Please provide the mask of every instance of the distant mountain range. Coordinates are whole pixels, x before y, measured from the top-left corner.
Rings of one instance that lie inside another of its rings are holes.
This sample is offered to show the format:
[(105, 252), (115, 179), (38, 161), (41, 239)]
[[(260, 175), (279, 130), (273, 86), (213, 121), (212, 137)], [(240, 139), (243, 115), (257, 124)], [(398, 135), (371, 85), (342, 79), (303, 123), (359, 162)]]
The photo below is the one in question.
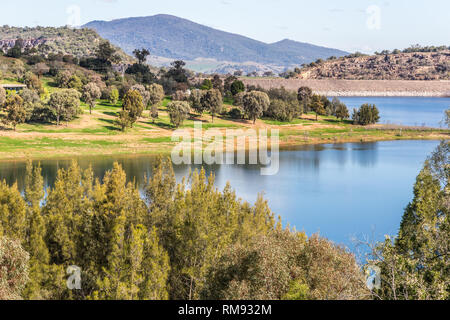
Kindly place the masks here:
[(170, 15), (157, 15), (148, 17), (129, 18), (110, 21), (93, 21), (83, 26), (97, 31), (100, 35), (130, 54), (137, 48), (146, 48), (150, 50), (152, 55), (151, 62), (163, 65), (175, 59), (184, 59), (194, 70), (206, 72), (228, 72), (241, 69), (246, 72), (253, 71), (266, 71), (271, 70), (277, 72), (319, 59), (324, 59), (333, 56), (340, 57), (349, 53), (343, 51), (289, 40), (284, 40), (271, 44), (251, 39), (247, 37), (218, 30)]

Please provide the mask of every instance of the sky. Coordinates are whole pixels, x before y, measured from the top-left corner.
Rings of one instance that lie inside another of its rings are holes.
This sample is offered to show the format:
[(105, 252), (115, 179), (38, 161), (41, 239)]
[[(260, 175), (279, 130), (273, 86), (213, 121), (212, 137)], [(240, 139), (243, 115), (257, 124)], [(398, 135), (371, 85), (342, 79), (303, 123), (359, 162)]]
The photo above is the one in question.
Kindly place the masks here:
[(351, 52), (359, 51), (369, 53), (386, 49), (391, 50), (396, 48), (403, 49), (413, 44), (430, 45), (450, 45), (450, 0), (309, 0), (144, 0), (19, 0), (17, 1), (2, 1), (0, 8), (0, 25), (21, 26), (48, 26), (81, 25), (94, 20), (110, 20), (129, 17), (146, 16), (158, 14), (170, 14), (225, 31), (239, 34), (268, 43), (288, 39), (336, 48)]

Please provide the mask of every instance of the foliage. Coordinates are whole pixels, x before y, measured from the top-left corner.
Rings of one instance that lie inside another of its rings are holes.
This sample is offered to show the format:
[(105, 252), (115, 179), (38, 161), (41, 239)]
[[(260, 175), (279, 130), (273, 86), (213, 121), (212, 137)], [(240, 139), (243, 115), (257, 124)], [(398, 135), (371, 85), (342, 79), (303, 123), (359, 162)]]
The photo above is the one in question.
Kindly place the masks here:
[(158, 104), (162, 102), (165, 96), (164, 89), (161, 85), (154, 83), (155, 84), (151, 84), (148, 88), (149, 96), (149, 104), (153, 106)]
[(57, 125), (59, 125), (61, 120), (64, 121), (68, 121), (73, 120), (75, 116), (81, 112), (80, 105), (80, 99), (81, 95), (76, 90), (72, 89), (62, 89), (51, 94), (50, 99), (48, 103), (49, 108), (55, 113)]
[(228, 112), (228, 116), (232, 119), (242, 119), (244, 115), (241, 109), (236, 107), (234, 107)]
[(179, 127), (188, 116), (190, 111), (190, 106), (187, 102), (183, 101), (172, 101), (174, 102), (170, 102), (167, 106), (167, 111), (168, 111), (171, 123), (176, 127)]
[(365, 287), (364, 278), (357, 264), (354, 256), (327, 240), (314, 235), (309, 239), (302, 233), (277, 228), (277, 230), (269, 234), (253, 238), (248, 245), (239, 244), (231, 248), (212, 269), (209, 276), (211, 280), (203, 292), (203, 298), (212, 299), (243, 299), (254, 300), (303, 299), (364, 299), (368, 293)]
[(7, 123), (12, 125), (15, 132), (17, 124), (25, 123), (27, 116), (27, 112), (25, 108), (23, 99), (17, 94), (13, 94), (6, 99), (5, 107), (6, 111), (6, 117), (5, 119)]
[(352, 114), (352, 119), (355, 124), (364, 125), (374, 124), (378, 122), (380, 118), (378, 109), (377, 108), (374, 104), (363, 104), (359, 109), (359, 110), (354, 109), (353, 116)]
[(316, 114), (316, 122), (318, 119), (318, 115), (325, 115), (326, 113), (326, 109), (325, 109), (322, 97), (319, 95), (313, 94), (308, 105), (308, 109), (312, 111)]
[(203, 90), (195, 89), (193, 90), (192, 90), (188, 100), (190, 104), (192, 109), (196, 111), (197, 113), (201, 115), (206, 109), (205, 110), (206, 106), (203, 104), (202, 103), (202, 99), (204, 95), (204, 91)]
[(92, 109), (94, 109), (96, 104), (97, 99), (101, 98), (101, 93), (100, 89), (95, 83), (91, 82), (90, 82), (83, 87), (83, 97), (84, 101), (88, 104), (89, 108), (90, 114), (92, 114)]
[(337, 98), (333, 98), (332, 104), (333, 106), (334, 112), (332, 115), (336, 116), (337, 118), (342, 120), (347, 119), (350, 117), (349, 112), (347, 106), (338, 99)]
[(150, 51), (144, 48), (142, 50), (136, 49), (133, 52), (134, 56), (138, 59), (139, 64), (143, 64), (146, 60), (149, 55), (150, 55)]
[(114, 88), (111, 88), (110, 96), (109, 97), (109, 101), (112, 105), (116, 105), (119, 99), (119, 92), (117, 88), (116, 87), (112, 87)]
[(25, 285), (28, 279), (28, 265), (29, 255), (22, 247), (19, 241), (9, 239), (0, 235), (0, 300), (12, 300), (21, 299), (21, 292)]
[(245, 112), (249, 119), (253, 120), (254, 125), (257, 118), (261, 117), (265, 111), (269, 108), (270, 102), (269, 96), (266, 93), (258, 91), (253, 91), (246, 93), (243, 97), (243, 108)]
[(209, 79), (204, 79), (200, 88), (202, 90), (211, 90), (213, 87), (212, 81)]
[(123, 100), (123, 110), (127, 111), (128, 113), (129, 118), (131, 122), (131, 128), (133, 125), (142, 114), (145, 108), (144, 106), (143, 99), (139, 91), (135, 90), (129, 90), (126, 94)]
[(6, 90), (2, 87), (0, 85), (0, 107), (1, 109), (4, 105), (6, 101)]
[(238, 80), (235, 80), (231, 85), (230, 89), (233, 96), (237, 95), (238, 93), (243, 92), (245, 91), (245, 87), (242, 81)]
[(309, 105), (313, 94), (311, 89), (307, 87), (300, 87), (298, 90), (297, 98), (298, 98), (299, 103), (302, 108), (303, 112), (305, 112), (305, 113), (309, 112)]
[(42, 94), (44, 91), (43, 85), (42, 84), (38, 77), (33, 73), (31, 72), (26, 72), (25, 76), (24, 77), (24, 82), (27, 86), (30, 89), (35, 90), (40, 94)]
[(385, 242), (378, 244), (374, 247), (368, 262), (370, 266), (378, 266), (381, 271), (381, 289), (373, 288), (372, 295), (377, 299), (409, 300), (414, 299), (448, 299), (450, 295), (449, 251), (450, 239), (450, 222), (449, 218), (450, 202), (449, 182), (450, 178), (449, 162), (450, 158), (449, 142), (443, 141), (423, 167), (416, 180), (414, 187), (414, 197), (411, 203), (406, 207), (397, 237), (393, 241), (387, 236)]
[(23, 100), (24, 107), (26, 112), (26, 115), (25, 120), (27, 121), (31, 120), (34, 110), (42, 107), (42, 103), (40, 98), (36, 91), (25, 88), (20, 92), (20, 96)]
[(219, 90), (217, 89), (212, 89), (207, 91), (206, 91), (201, 98), (201, 102), (203, 110), (209, 110), (210, 113), (212, 118), (212, 122), (214, 122), (214, 116), (222, 111), (223, 105), (223, 101), (222, 96)]
[[(38, 54), (46, 56), (53, 53), (61, 53), (62, 56), (71, 55), (79, 58), (89, 56), (93, 56), (98, 47), (98, 43), (103, 40), (93, 29), (81, 28), (60, 27), (56, 28), (52, 27), (45, 27), (39, 26), (34, 28), (26, 27), (22, 28), (18, 27), (0, 26), (0, 39), (16, 39), (20, 38), (25, 39), (33, 39), (34, 46), (37, 50)], [(121, 49), (115, 48), (122, 61), (126, 62), (131, 60), (129, 56), (124, 53)]]

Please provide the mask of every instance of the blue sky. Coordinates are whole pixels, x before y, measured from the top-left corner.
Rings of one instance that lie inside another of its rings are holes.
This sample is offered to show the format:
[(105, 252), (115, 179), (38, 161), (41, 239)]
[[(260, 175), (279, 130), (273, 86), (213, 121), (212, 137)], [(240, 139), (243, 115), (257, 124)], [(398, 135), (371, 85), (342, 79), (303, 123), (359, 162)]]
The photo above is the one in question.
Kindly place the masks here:
[(222, 30), (240, 34), (266, 42), (275, 42), (286, 38), (351, 51), (371, 52), (384, 49), (404, 48), (416, 43), (423, 45), (450, 45), (450, 0), (311, 0), (156, 0), (19, 0), (17, 1), (2, 1), (0, 9), (0, 25), (29, 26), (43, 25), (48, 26), (59, 26), (77, 22), (83, 24), (93, 20), (110, 20), (119, 18), (152, 15), (162, 13), (175, 15)]

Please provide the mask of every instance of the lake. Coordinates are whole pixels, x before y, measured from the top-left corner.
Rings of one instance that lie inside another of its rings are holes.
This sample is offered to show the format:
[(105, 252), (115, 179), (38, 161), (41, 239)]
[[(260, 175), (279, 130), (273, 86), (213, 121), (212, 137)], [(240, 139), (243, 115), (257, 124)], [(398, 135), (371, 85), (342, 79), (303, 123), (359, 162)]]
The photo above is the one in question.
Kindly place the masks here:
[[(415, 179), (421, 168), (425, 159), (438, 145), (438, 141), (391, 141), (389, 142), (333, 144), (306, 146), (287, 151), (280, 152), (280, 170), (276, 176), (261, 176), (259, 165), (220, 165), (206, 166), (207, 172), (215, 172), (217, 186), (222, 189), (228, 180), (241, 198), (251, 202), (255, 202), (258, 192), (264, 192), (272, 210), (282, 217), (283, 223), (304, 231), (309, 235), (316, 232), (336, 242), (351, 246), (351, 238), (355, 236), (361, 238), (365, 235), (373, 235), (380, 241), (384, 234), (396, 235), (405, 205), (412, 199), (412, 190)], [(78, 158), (81, 167), (86, 168), (91, 164), (96, 175), (102, 177), (106, 170), (111, 169), (113, 162), (117, 161), (122, 165), (130, 179), (136, 178), (137, 183), (142, 183), (145, 174), (150, 174), (155, 158), (151, 156)], [(0, 162), (0, 178), (12, 183), (17, 180), (20, 188), (23, 184), (26, 163), (22, 161)], [(46, 185), (53, 185), (57, 169), (68, 166), (71, 160), (43, 160), (41, 164)], [(178, 180), (187, 175), (194, 166), (181, 165), (174, 167)]]
[(340, 97), (339, 99), (346, 104), (349, 109), (351, 116), (353, 108), (359, 108), (362, 104), (367, 103), (375, 104), (379, 110), (381, 118), (380, 123), (385, 124), (394, 124), (416, 126), (426, 126), (439, 128), (444, 117), (444, 111), (450, 107), (450, 98), (422, 97)]

